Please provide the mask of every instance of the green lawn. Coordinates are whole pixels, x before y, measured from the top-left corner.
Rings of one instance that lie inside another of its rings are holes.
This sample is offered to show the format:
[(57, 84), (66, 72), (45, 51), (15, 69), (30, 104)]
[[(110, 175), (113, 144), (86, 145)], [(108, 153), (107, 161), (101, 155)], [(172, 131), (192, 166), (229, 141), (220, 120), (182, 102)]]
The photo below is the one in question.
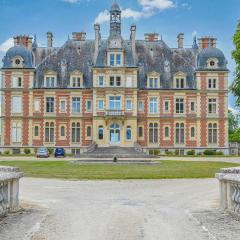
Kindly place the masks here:
[(161, 161), (161, 163), (156, 165), (131, 165), (97, 164), (76, 165), (66, 161), (36, 161), (2, 161), (0, 165), (17, 166), (24, 172), (26, 177), (52, 178), (71, 179), (102, 179), (100, 180), (109, 179), (153, 179), (176, 178), (209, 178), (214, 177), (215, 173), (221, 168), (239, 166), (239, 164), (219, 162), (199, 162), (165, 161)]

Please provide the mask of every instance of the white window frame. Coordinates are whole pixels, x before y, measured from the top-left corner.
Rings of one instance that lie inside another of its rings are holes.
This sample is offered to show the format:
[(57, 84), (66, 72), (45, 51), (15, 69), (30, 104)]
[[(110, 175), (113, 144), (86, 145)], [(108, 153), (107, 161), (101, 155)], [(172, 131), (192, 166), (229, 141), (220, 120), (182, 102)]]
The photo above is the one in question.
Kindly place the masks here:
[[(21, 114), (23, 112), (23, 108), (22, 103), (23, 103), (22, 98), (22, 96), (12, 96), (12, 113), (15, 114)], [(17, 99), (17, 103), (16, 101)]]
[(149, 113), (152, 114), (158, 114), (159, 110), (158, 109), (158, 97), (150, 97), (149, 100)]
[[(127, 111), (131, 111), (133, 108), (133, 104), (131, 99), (127, 99), (126, 102), (126, 109)], [(130, 104), (130, 105), (129, 106), (129, 104)]]

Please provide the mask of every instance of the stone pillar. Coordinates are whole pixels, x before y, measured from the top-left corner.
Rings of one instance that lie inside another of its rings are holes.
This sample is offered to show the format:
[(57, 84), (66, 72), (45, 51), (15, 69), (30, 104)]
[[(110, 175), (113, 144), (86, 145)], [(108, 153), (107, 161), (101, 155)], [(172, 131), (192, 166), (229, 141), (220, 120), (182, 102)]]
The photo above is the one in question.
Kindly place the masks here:
[(19, 197), (18, 199), (19, 193), (19, 179), (12, 179), (9, 183), (9, 210), (10, 212), (14, 212), (18, 210), (19, 208)]
[(48, 48), (52, 48), (53, 46), (53, 36), (52, 32), (47, 32), (47, 46)]
[(136, 25), (131, 25), (131, 33), (130, 37), (132, 49), (132, 56), (133, 54), (134, 63), (136, 63)]

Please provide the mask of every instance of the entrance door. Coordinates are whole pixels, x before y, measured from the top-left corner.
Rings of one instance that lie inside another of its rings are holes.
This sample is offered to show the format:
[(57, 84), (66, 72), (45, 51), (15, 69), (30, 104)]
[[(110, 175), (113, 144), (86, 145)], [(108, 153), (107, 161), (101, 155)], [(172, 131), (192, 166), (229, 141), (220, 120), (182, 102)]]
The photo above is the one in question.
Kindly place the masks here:
[(110, 125), (110, 144), (119, 144), (120, 142), (120, 128), (118, 124), (114, 123)]

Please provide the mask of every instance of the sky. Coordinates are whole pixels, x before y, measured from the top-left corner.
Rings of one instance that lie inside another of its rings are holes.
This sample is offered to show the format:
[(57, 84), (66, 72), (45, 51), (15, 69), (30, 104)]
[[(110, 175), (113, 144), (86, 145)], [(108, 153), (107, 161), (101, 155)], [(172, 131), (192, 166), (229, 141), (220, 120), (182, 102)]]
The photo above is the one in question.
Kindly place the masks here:
[[(240, 18), (240, 0), (127, 0), (119, 0), (117, 1), (121, 8), (123, 17), (122, 26), (123, 37), (128, 40), (130, 33), (130, 25), (134, 22), (137, 26), (137, 39), (144, 39), (144, 33), (153, 32), (162, 34), (163, 40), (171, 47), (177, 47), (176, 37), (178, 33), (182, 32), (185, 34), (184, 45), (187, 47), (191, 46), (193, 37), (196, 34), (198, 38), (202, 36), (213, 36), (217, 38), (217, 47), (223, 51), (228, 61), (228, 67), (230, 71), (229, 86), (233, 80), (235, 64), (231, 57), (231, 53), (234, 48), (231, 40), (236, 28), (237, 22)], [(9, 0), (0, 0), (0, 62), (6, 51), (13, 43), (12, 37), (19, 34), (26, 34), (32, 36), (36, 35), (39, 46), (46, 46), (46, 32), (51, 31), (54, 35), (54, 46), (61, 46), (72, 32), (83, 31), (87, 33), (87, 38), (94, 39), (94, 32), (93, 25), (96, 21), (101, 24), (101, 33), (103, 38), (107, 38), (109, 30), (109, 17), (108, 12), (114, 0)], [(229, 100), (229, 107), (234, 108), (234, 98), (230, 93)]]

